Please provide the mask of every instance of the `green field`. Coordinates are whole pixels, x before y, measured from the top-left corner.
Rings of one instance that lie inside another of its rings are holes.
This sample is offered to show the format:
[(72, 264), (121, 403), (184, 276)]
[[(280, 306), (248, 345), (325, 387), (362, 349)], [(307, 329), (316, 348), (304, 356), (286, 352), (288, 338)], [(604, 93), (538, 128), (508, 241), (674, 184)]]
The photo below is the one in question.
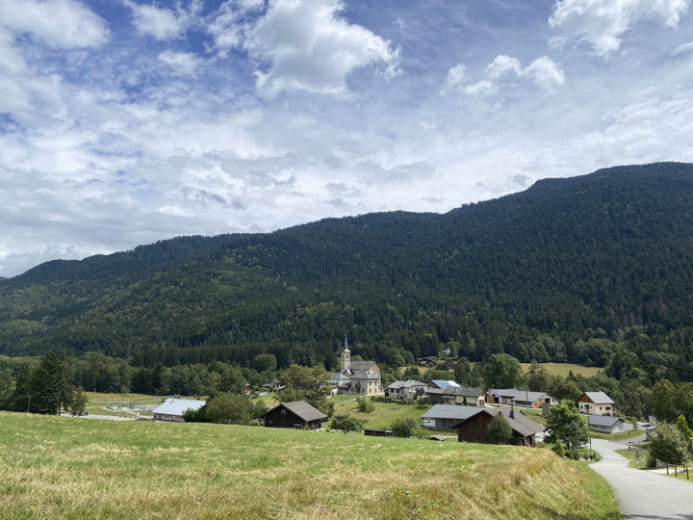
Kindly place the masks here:
[(401, 418), (414, 418), (418, 420), (420, 416), (430, 409), (432, 405), (406, 405), (394, 403), (386, 403), (372, 402), (375, 407), (374, 412), (366, 413), (358, 412), (357, 402), (355, 396), (343, 395), (332, 397), (330, 401), (335, 403), (335, 414), (343, 415), (348, 414), (364, 421), (365, 421), (365, 428), (374, 429), (389, 429), (395, 420)]
[(11, 519), (339, 519), (547, 519), (593, 520), (621, 518), (607, 484), (583, 464), (559, 460), (548, 450), (436, 442), (413, 439), (378, 438), (349, 434), (186, 423), (119, 422), (61, 417), (0, 413), (0, 518)]
[[(540, 363), (539, 365), (547, 370), (549, 374), (563, 377), (567, 377), (571, 371), (576, 375), (580, 375), (586, 377), (591, 377), (596, 375), (603, 369), (596, 367), (588, 367), (580, 365), (567, 363)], [(526, 373), (531, 365), (530, 363), (521, 363), (522, 368)]]

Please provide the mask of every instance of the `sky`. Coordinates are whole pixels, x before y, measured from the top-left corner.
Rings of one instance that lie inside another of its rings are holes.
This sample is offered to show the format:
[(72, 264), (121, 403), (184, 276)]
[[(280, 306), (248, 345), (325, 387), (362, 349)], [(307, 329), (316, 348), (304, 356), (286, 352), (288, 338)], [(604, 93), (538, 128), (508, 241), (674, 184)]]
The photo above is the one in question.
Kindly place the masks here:
[(124, 250), (175, 236), (270, 231), (323, 218), (396, 210), (439, 212), (526, 189), (541, 178), (578, 176), (609, 165), (693, 160), (693, 0), (0, 0), (0, 276), (11, 277), (49, 259), (72, 259)]

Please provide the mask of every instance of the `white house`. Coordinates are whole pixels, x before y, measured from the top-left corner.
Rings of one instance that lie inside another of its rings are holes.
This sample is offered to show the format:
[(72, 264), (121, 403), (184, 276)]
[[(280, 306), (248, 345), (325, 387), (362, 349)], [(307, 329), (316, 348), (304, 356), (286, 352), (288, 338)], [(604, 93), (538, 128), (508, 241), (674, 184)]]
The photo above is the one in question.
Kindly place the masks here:
[(585, 392), (577, 401), (579, 411), (584, 414), (591, 415), (614, 415), (614, 402), (605, 392)]

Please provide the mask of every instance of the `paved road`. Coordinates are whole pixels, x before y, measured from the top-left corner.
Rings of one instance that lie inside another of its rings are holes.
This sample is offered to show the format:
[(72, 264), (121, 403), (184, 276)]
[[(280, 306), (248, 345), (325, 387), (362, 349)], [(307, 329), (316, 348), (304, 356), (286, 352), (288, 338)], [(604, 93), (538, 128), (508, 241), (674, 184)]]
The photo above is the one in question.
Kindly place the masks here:
[(592, 447), (603, 456), (601, 461), (592, 465), (593, 469), (603, 476), (610, 484), (620, 505), (624, 518), (630, 520), (693, 520), (693, 482), (681, 481), (645, 471), (627, 467), (628, 460), (614, 451), (618, 449), (623, 449), (623, 445), (604, 440), (592, 439)]

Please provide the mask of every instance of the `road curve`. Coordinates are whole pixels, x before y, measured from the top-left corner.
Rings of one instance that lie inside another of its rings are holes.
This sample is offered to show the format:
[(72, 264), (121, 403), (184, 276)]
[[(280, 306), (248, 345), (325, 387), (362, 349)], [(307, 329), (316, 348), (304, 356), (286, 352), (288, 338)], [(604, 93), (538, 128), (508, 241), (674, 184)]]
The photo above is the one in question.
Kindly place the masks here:
[(606, 479), (611, 486), (619, 503), (624, 519), (633, 520), (693, 520), (693, 480), (690, 482), (678, 480), (650, 472), (627, 467), (628, 461), (614, 450), (623, 449), (623, 445), (604, 440), (592, 439), (592, 447), (602, 456), (602, 460), (590, 466)]

